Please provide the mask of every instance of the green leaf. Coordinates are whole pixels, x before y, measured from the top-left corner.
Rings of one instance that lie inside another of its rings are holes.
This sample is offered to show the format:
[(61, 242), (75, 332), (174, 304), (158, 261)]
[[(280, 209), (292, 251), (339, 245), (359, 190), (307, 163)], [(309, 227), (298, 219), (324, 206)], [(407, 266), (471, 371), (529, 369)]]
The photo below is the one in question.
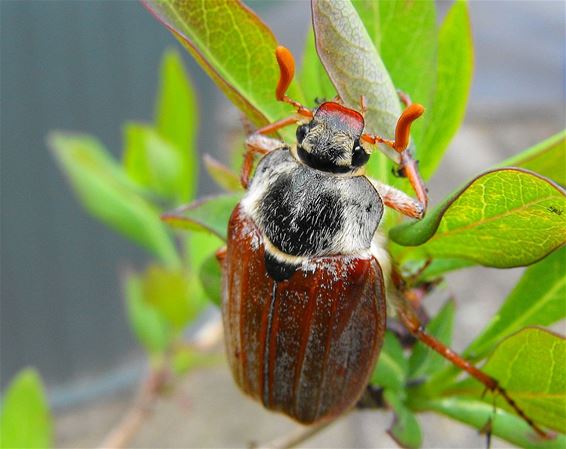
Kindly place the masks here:
[[(537, 436), (523, 419), (504, 410), (494, 409), (492, 404), (469, 398), (453, 397), (440, 397), (416, 403), (416, 409), (420, 411), (434, 411), (479, 429), (483, 429), (491, 419), (492, 425), (492, 431), (493, 435), (503, 439), (519, 447), (534, 449), (563, 449), (566, 445), (566, 436), (558, 435), (554, 439), (544, 440)], [(479, 440), (477, 444), (483, 444)]]
[[(464, 268), (473, 265), (473, 262), (461, 259), (453, 259), (447, 258), (445, 259), (435, 259), (422, 271), (418, 277), (418, 280), (427, 281), (437, 279), (446, 273)], [(426, 260), (408, 260), (403, 266), (404, 270), (410, 273), (416, 273)]]
[(186, 273), (182, 270), (177, 269), (171, 270), (158, 265), (150, 265), (146, 271), (142, 279), (144, 300), (160, 313), (163, 318), (170, 324), (173, 329), (177, 331), (182, 329), (197, 316), (201, 309), (191, 296)]
[[(352, 1), (387, 69), (396, 88), (410, 95), (413, 102), (423, 104), (426, 108), (431, 105), (435, 87), (437, 67), (436, 54), (438, 45), (435, 2), (431, 0), (419, 1), (391, 0), (378, 2), (373, 0)], [(426, 148), (421, 152), (421, 138), (425, 128), (426, 114), (423, 119), (416, 121), (411, 130), (417, 149), (417, 158), (422, 165), (429, 155)], [(427, 126), (435, 126), (431, 123)]]
[(303, 57), (302, 69), (299, 76), (300, 85), (306, 97), (308, 105), (315, 106), (315, 99), (324, 100), (332, 100), (336, 95), (336, 91), (325, 70), (319, 58), (315, 44), (314, 32), (310, 29), (307, 35)]
[[(187, 202), (193, 199), (196, 191), (198, 167), (196, 148), (196, 133), (198, 125), (198, 119), (195, 95), (190, 81), (184, 68), (180, 55), (174, 50), (168, 50), (165, 54), (161, 65), (160, 84), (156, 110), (156, 125), (159, 135), (165, 140), (171, 144), (180, 162), (178, 167), (179, 177), (175, 177), (175, 182), (177, 197), (180, 202)], [(168, 183), (169, 179), (165, 178), (163, 182)]]
[[(387, 138), (393, 138), (396, 123), (401, 111), (398, 96), (390, 77), (357, 12), (349, 1), (341, 0), (312, 0), (313, 23), (318, 54), (341, 98), (351, 107), (359, 107), (361, 95), (366, 97), (367, 111), (365, 119), (367, 132), (376, 133)], [(374, 152), (368, 164), (368, 174), (386, 183), (393, 178), (391, 171), (394, 164), (379, 152)]]
[(406, 378), (408, 367), (408, 362), (404, 355), (403, 350), (399, 341), (393, 333), (388, 330), (385, 334), (384, 342), (376, 365), (370, 379), (370, 383), (388, 389), (399, 392), (403, 390), (405, 386)]
[[(566, 365), (566, 339), (543, 329), (535, 328), (526, 328), (507, 338), (499, 344), (484, 366), (483, 371), (497, 379), (500, 384), (523, 411), (538, 424), (566, 434), (566, 377), (563, 370)], [(495, 396), (499, 405), (509, 410), (510, 406), (501, 397)]]
[(394, 420), (387, 432), (397, 443), (400, 447), (412, 449), (419, 449), (422, 445), (422, 433), (418, 422), (415, 416), (406, 406), (395, 392), (387, 390), (384, 393), (384, 399), (394, 411)]
[(566, 318), (566, 247), (563, 247), (527, 269), (500, 309), (482, 333), (470, 346), (465, 353), (468, 358), (478, 359), (484, 357), (499, 340), (527, 326), (534, 325), (547, 326)]
[[(204, 267), (209, 263), (209, 259), (213, 259), (219, 271), (220, 268), (215, 256), (216, 251), (222, 246), (223, 242), (216, 234), (197, 232), (191, 232), (188, 238), (189, 246), (189, 257), (191, 269), (191, 282), (192, 296), (197, 299), (203, 304), (208, 305), (211, 299), (218, 306), (218, 297), (211, 294), (214, 289), (214, 285), (212, 292), (210, 289), (210, 280), (203, 277), (203, 271), (208, 269)], [(217, 295), (220, 296), (220, 281), (216, 287), (218, 290)]]
[(139, 184), (168, 199), (184, 201), (180, 192), (187, 183), (187, 174), (183, 167), (181, 155), (177, 149), (166, 141), (150, 126), (138, 123), (128, 123), (125, 127), (125, 141), (124, 166), (128, 175)]
[(562, 185), (566, 185), (566, 129), (556, 134), (513, 157), (500, 164), (500, 166), (514, 166), (528, 169), (547, 177)]
[(34, 369), (28, 368), (19, 372), (16, 377), (12, 380), (5, 393), (2, 402), (2, 407), (0, 419), (0, 448), (9, 449), (21, 448), (26, 449), (46, 449), (52, 447), (53, 434), (52, 419), (50, 415), (44, 390), (40, 377)]
[(529, 265), (539, 260), (566, 242), (566, 193), (558, 186), (546, 178), (522, 169), (507, 168), (491, 171), (479, 176), (432, 211), (422, 221), (404, 224), (391, 230), (390, 237), (400, 245), (423, 245), (418, 248), (406, 251), (405, 259), (423, 258), (460, 258), (484, 265), (501, 268)]
[(239, 176), (231, 169), (207, 154), (206, 153), (203, 157), (204, 164), (211, 178), (215, 181), (217, 185), (230, 192), (235, 192), (243, 190)]
[(168, 346), (172, 338), (172, 330), (165, 319), (153, 306), (146, 302), (144, 295), (144, 290), (143, 279), (138, 275), (130, 272), (124, 280), (124, 290), (126, 302), (126, 309), (130, 327), (140, 343), (150, 354), (158, 354), (163, 353)]
[(69, 178), (71, 184), (84, 207), (94, 216), (109, 226), (151, 251), (167, 264), (173, 266), (179, 263), (174, 245), (159, 218), (159, 212), (140, 195), (136, 185), (122, 172), (120, 167), (108, 154), (98, 141), (91, 137), (85, 135), (56, 132), (49, 135), (48, 142), (61, 168)]
[(227, 232), (228, 222), (232, 212), (242, 197), (244, 193), (231, 193), (204, 198), (189, 205), (171, 212), (162, 215), (162, 220), (173, 227), (201, 232), (211, 232), (223, 240), (227, 239)]
[(217, 365), (221, 363), (225, 360), (223, 354), (215, 353), (204, 353), (194, 348), (185, 346), (175, 351), (172, 362), (173, 369), (177, 375), (185, 375), (197, 368), (204, 368)]
[(207, 296), (220, 308), (222, 301), (222, 273), (220, 264), (216, 258), (215, 254), (212, 254), (205, 259), (201, 266), (199, 274), (200, 281)]
[(448, 12), (441, 26), (439, 34), (438, 61), (436, 88), (432, 105), (428, 105), (423, 124), (416, 126), (422, 126), (424, 133), (418, 142), (418, 158), (421, 162), (419, 167), (422, 176), (427, 180), (436, 170), (450, 141), (460, 126), (464, 118), (471, 85), (473, 68), (473, 44), (470, 20), (469, 8), (466, 0), (456, 0)]
[[(237, 107), (243, 111), (254, 124), (260, 126), (289, 115), (293, 112), (291, 107), (275, 101), (275, 90), (279, 77), (279, 69), (274, 54), (277, 42), (270, 29), (249, 9), (240, 2), (231, 0), (199, 0), (191, 2), (180, 0), (143, 0), (144, 4), (150, 12), (174, 34), (218, 86)], [(289, 95), (296, 98), (297, 91), (290, 88)]]
[[(409, 370), (411, 379), (432, 374), (447, 363), (446, 359), (421, 342), (418, 341), (411, 354), (409, 361)], [(447, 301), (438, 313), (429, 323), (426, 327), (427, 332), (431, 335), (435, 337), (447, 346), (451, 345), (454, 321), (455, 307), (453, 299)]]

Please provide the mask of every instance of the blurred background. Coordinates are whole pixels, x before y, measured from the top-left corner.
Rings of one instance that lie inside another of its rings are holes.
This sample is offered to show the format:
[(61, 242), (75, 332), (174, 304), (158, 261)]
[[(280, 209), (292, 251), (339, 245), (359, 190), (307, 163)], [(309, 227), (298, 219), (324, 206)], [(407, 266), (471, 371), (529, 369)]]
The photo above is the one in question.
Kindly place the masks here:
[[(1, 274), (0, 375), (2, 389), (20, 368), (31, 365), (39, 370), (48, 388), (49, 399), (57, 415), (57, 444), (61, 447), (95, 447), (126, 408), (134, 387), (144, 370), (144, 358), (126, 324), (118, 272), (124, 266), (144, 267), (146, 254), (87, 215), (76, 201), (45, 145), (45, 138), (50, 129), (77, 130), (97, 136), (118, 158), (122, 147), (121, 124), (127, 120), (152, 120), (159, 62), (165, 49), (179, 44), (137, 1), (0, 1)], [(471, 1), (476, 56), (474, 82), (466, 121), (430, 187), (433, 203), (482, 170), (562, 129), (565, 123), (565, 4), (561, 1)], [(294, 426), (284, 418), (271, 416), (239, 394), (223, 366), (188, 378), (186, 388), (189, 406), (165, 403), (137, 438), (133, 447), (228, 447), (269, 440)], [(458, 301), (456, 349), (460, 349), (477, 334), (520, 275), (520, 269), (500, 272), (480, 268), (451, 274), (449, 283)], [(226, 149), (226, 138), (239, 124), (238, 114), (188, 55), (184, 58), (196, 89), (200, 114), (198, 146), (220, 157)], [(278, 40), (300, 55), (311, 15), (307, 1), (246, 1), (273, 29)], [(390, 447), (394, 443), (383, 433), (390, 419), (375, 413), (362, 413), (358, 419), (346, 419), (308, 444), (317, 447), (333, 446)], [(444, 419), (428, 416), (425, 443), (428, 447), (483, 447), (485, 441), (472, 430), (455, 425)], [(215, 187), (204, 173), (199, 185), (200, 194), (211, 193)], [(450, 3), (439, 2), (441, 15)], [(220, 413), (227, 421), (216, 421)]]

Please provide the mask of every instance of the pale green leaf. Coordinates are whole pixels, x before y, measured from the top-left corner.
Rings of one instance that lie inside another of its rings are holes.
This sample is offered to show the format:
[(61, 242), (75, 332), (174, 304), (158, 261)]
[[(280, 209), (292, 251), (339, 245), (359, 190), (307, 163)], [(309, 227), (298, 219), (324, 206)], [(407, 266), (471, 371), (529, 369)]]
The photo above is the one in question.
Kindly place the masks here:
[(219, 307), (221, 306), (222, 298), (222, 273), (220, 264), (215, 255), (216, 254), (210, 254), (203, 262), (201, 265), (199, 275), (200, 281), (207, 296), (215, 304)]
[(336, 95), (336, 90), (329, 78), (324, 67), (320, 61), (316, 48), (313, 30), (309, 30), (305, 44), (302, 67), (299, 77), (300, 86), (305, 94), (307, 105), (315, 107), (315, 100), (324, 100), (328, 101), (333, 99)]
[[(211, 299), (215, 305), (219, 305), (220, 299), (220, 265), (215, 256), (216, 251), (223, 245), (223, 241), (215, 234), (199, 232), (191, 232), (188, 237), (188, 241), (190, 257), (189, 257), (191, 269), (191, 297), (203, 304), (208, 304)], [(202, 275), (203, 273), (210, 274), (211, 276)]]
[(514, 166), (528, 169), (547, 177), (562, 185), (566, 185), (566, 129), (556, 134), (513, 157), (500, 164), (500, 166)]
[[(361, 96), (365, 96), (367, 105), (366, 128), (370, 133), (375, 133), (387, 138), (393, 138), (396, 123), (401, 111), (398, 96), (390, 77), (358, 14), (349, 0), (313, 0), (312, 5), (313, 22), (317, 49), (322, 62), (339, 95), (349, 107), (359, 108)], [(368, 174), (384, 182), (392, 179), (393, 163), (379, 152), (374, 152), (368, 164)]]
[[(275, 89), (279, 76), (279, 70), (274, 54), (277, 42), (271, 30), (249, 9), (240, 2), (231, 0), (197, 0), (189, 2), (182, 0), (143, 0), (144, 4), (156, 18), (172, 32), (231, 101), (246, 114), (251, 121), (257, 125), (263, 125), (289, 115), (293, 112), (291, 107), (275, 101)], [(296, 97), (297, 90), (290, 89), (290, 96)]]
[[(437, 258), (430, 262), (430, 264), (422, 271), (418, 277), (419, 280), (429, 281), (432, 280), (437, 279), (446, 273), (468, 267), (475, 264), (473, 262), (461, 259), (453, 259), (447, 258), (443, 259)], [(409, 260), (403, 266), (404, 270), (414, 273), (419, 271), (426, 261), (427, 260)]]
[(53, 426), (43, 385), (38, 374), (34, 369), (28, 368), (19, 372), (9, 385), (3, 397), (0, 421), (0, 449), (47, 449), (52, 447), (53, 433)]
[(388, 389), (396, 391), (401, 391), (405, 385), (408, 367), (408, 362), (404, 355), (403, 350), (399, 341), (393, 333), (386, 331), (383, 346), (379, 355), (378, 361), (373, 371), (370, 379), (370, 383)]
[(209, 155), (205, 154), (203, 157), (203, 161), (206, 169), (210, 176), (216, 183), (218, 185), (227, 191), (234, 192), (243, 190), (239, 176), (231, 169)]
[(85, 135), (61, 133), (51, 133), (48, 140), (58, 163), (69, 179), (71, 184), (84, 207), (94, 216), (109, 226), (151, 251), (169, 265), (177, 265), (178, 259), (175, 248), (164, 226), (160, 221), (158, 210), (141, 196), (135, 184), (121, 171), (121, 167), (113, 160), (97, 140)]
[[(533, 328), (526, 328), (501, 342), (483, 367), (483, 371), (497, 379), (500, 384), (523, 411), (538, 424), (553, 429), (562, 433), (566, 433), (566, 377), (564, 368), (566, 367), (566, 339), (543, 329)], [(500, 397), (496, 396), (497, 404), (509, 410), (510, 406)]]
[(455, 258), (468, 260), (483, 265), (501, 268), (528, 265), (539, 260), (566, 242), (566, 196), (564, 190), (546, 178), (522, 169), (507, 168), (492, 171), (479, 176), (428, 214), (423, 220), (398, 226), (390, 231), (390, 238), (402, 245), (422, 245), (418, 248), (406, 251), (400, 258)]
[(165, 319), (151, 304), (147, 303), (144, 297), (144, 290), (143, 279), (138, 275), (130, 272), (123, 281), (127, 315), (131, 330), (137, 338), (141, 345), (151, 354), (159, 354), (164, 352), (171, 340), (173, 335), (172, 330)]
[(394, 415), (393, 423), (387, 432), (397, 443), (401, 448), (417, 449), (422, 446), (422, 434), (420, 426), (415, 416), (402, 401), (398, 394), (387, 389), (384, 393), (384, 398), (388, 405), (393, 409)]
[(425, 179), (430, 177), (436, 170), (450, 141), (460, 126), (464, 118), (471, 85), (473, 68), (473, 44), (469, 8), (466, 0), (456, 0), (449, 10), (441, 26), (439, 35), (437, 81), (432, 105), (425, 105), (427, 109), (424, 118), (424, 123), (416, 126), (422, 126), (424, 132), (418, 143), (418, 158), (420, 162), (420, 171)]
[(162, 215), (162, 220), (173, 227), (201, 232), (210, 232), (216, 235), (221, 239), (226, 240), (227, 234), (228, 221), (235, 207), (242, 197), (244, 193), (231, 193), (203, 198), (186, 206), (171, 212)]
[[(436, 81), (437, 63), (436, 56), (438, 44), (435, 1), (431, 0), (410, 1), (402, 0), (377, 1), (371, 0), (353, 0), (353, 4), (356, 8), (391, 77), (396, 88), (409, 95), (413, 102), (422, 104), (427, 108), (432, 105)], [(429, 153), (425, 150), (420, 152), (422, 136), (428, 122), (426, 115), (413, 125), (411, 133), (417, 147), (417, 159), (423, 164)], [(434, 126), (434, 122), (427, 125)]]
[(182, 329), (195, 318), (201, 309), (196, 302), (191, 298), (188, 280), (185, 271), (177, 269), (167, 269), (161, 266), (153, 264), (149, 266), (142, 278), (142, 286), (144, 301), (155, 309), (169, 324), (173, 329), (177, 331)]
[[(168, 50), (165, 54), (161, 65), (160, 84), (156, 110), (156, 127), (159, 134), (163, 139), (171, 144), (174, 151), (176, 151), (179, 164), (178, 170), (182, 175), (174, 178), (177, 196), (180, 202), (186, 202), (192, 200), (196, 191), (197, 183), (198, 165), (196, 147), (196, 135), (198, 124), (198, 119), (195, 95), (191, 83), (183, 66), (182, 59), (176, 50)], [(164, 183), (171, 183), (164, 172)]]
[(172, 365), (173, 369), (177, 375), (185, 375), (196, 369), (216, 366), (224, 362), (224, 355), (217, 352), (211, 353), (198, 350), (188, 346), (182, 346), (173, 354)]
[(495, 315), (479, 337), (472, 343), (465, 353), (469, 358), (478, 359), (486, 355), (498, 341), (524, 327), (534, 325), (547, 326), (566, 318), (566, 247), (563, 247), (527, 269), (518, 283), (509, 295), (500, 309)]
[[(438, 397), (417, 404), (416, 409), (420, 411), (434, 411), (479, 429), (484, 429), (489, 422), (491, 422), (493, 435), (519, 447), (533, 449), (563, 449), (566, 445), (566, 437), (558, 434), (554, 439), (544, 440), (537, 436), (523, 419), (502, 409), (494, 409), (493, 405), (476, 399), (456, 397)], [(486, 437), (478, 437), (478, 446), (483, 445)]]
[(159, 195), (172, 200), (185, 201), (187, 194), (181, 195), (180, 191), (187, 190), (185, 184), (189, 184), (186, 171), (183, 167), (183, 160), (179, 151), (165, 140), (150, 126), (138, 123), (129, 123), (124, 128), (125, 138), (124, 166), (128, 174), (132, 179)]
[[(409, 372), (411, 378), (416, 378), (434, 373), (447, 363), (446, 359), (421, 342), (417, 342), (412, 351), (409, 361)], [(427, 333), (435, 337), (447, 346), (451, 345), (454, 321), (455, 308), (455, 304), (453, 300), (449, 300), (444, 305), (437, 315), (427, 324), (426, 329)]]

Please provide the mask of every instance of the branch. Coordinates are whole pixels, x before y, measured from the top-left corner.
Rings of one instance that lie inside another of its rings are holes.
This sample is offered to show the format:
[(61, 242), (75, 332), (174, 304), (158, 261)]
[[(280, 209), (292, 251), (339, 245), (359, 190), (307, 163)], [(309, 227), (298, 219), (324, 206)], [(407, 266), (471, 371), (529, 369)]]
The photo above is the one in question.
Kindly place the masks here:
[[(135, 400), (132, 406), (116, 427), (108, 434), (98, 449), (118, 449), (126, 447), (153, 411), (154, 406), (162, 390), (169, 378), (169, 368), (168, 363), (164, 363), (160, 369), (153, 369), (145, 380), (141, 383)], [(198, 334), (193, 341), (190, 342), (190, 346), (204, 352), (214, 347), (221, 339), (222, 335), (222, 326), (220, 321), (213, 322), (203, 328)]]
[(159, 395), (159, 393), (166, 379), (166, 371), (163, 369), (150, 372), (149, 376), (141, 384), (135, 401), (133, 405), (120, 422), (107, 436), (100, 446), (100, 449), (117, 449), (126, 447), (129, 442), (135, 435), (141, 426), (153, 411), (153, 407)]

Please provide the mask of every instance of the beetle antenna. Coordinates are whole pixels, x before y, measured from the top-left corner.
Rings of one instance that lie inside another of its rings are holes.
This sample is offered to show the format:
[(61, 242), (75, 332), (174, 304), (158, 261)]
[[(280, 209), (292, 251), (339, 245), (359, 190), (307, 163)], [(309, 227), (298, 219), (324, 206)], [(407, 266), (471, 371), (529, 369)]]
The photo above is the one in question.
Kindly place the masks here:
[(290, 98), (285, 94), (290, 85), (294, 77), (295, 67), (295, 62), (292, 54), (285, 46), (277, 46), (275, 53), (280, 71), (280, 77), (276, 88), (275, 95), (277, 100), (287, 103), (293, 106), (297, 109), (297, 113), (306, 117), (312, 118), (314, 113), (305, 107), (300, 103)]
[(400, 153), (404, 151), (409, 146), (410, 130), (412, 123), (422, 115), (425, 109), (421, 104), (413, 103), (404, 110), (397, 122), (395, 133), (395, 140), (393, 148)]
[(424, 108), (421, 104), (414, 103), (407, 107), (400, 116), (397, 122), (395, 132), (395, 140), (389, 140), (377, 135), (362, 134), (362, 139), (371, 144), (382, 143), (394, 149), (397, 153), (401, 153), (409, 146), (410, 132), (411, 124), (424, 113)]

